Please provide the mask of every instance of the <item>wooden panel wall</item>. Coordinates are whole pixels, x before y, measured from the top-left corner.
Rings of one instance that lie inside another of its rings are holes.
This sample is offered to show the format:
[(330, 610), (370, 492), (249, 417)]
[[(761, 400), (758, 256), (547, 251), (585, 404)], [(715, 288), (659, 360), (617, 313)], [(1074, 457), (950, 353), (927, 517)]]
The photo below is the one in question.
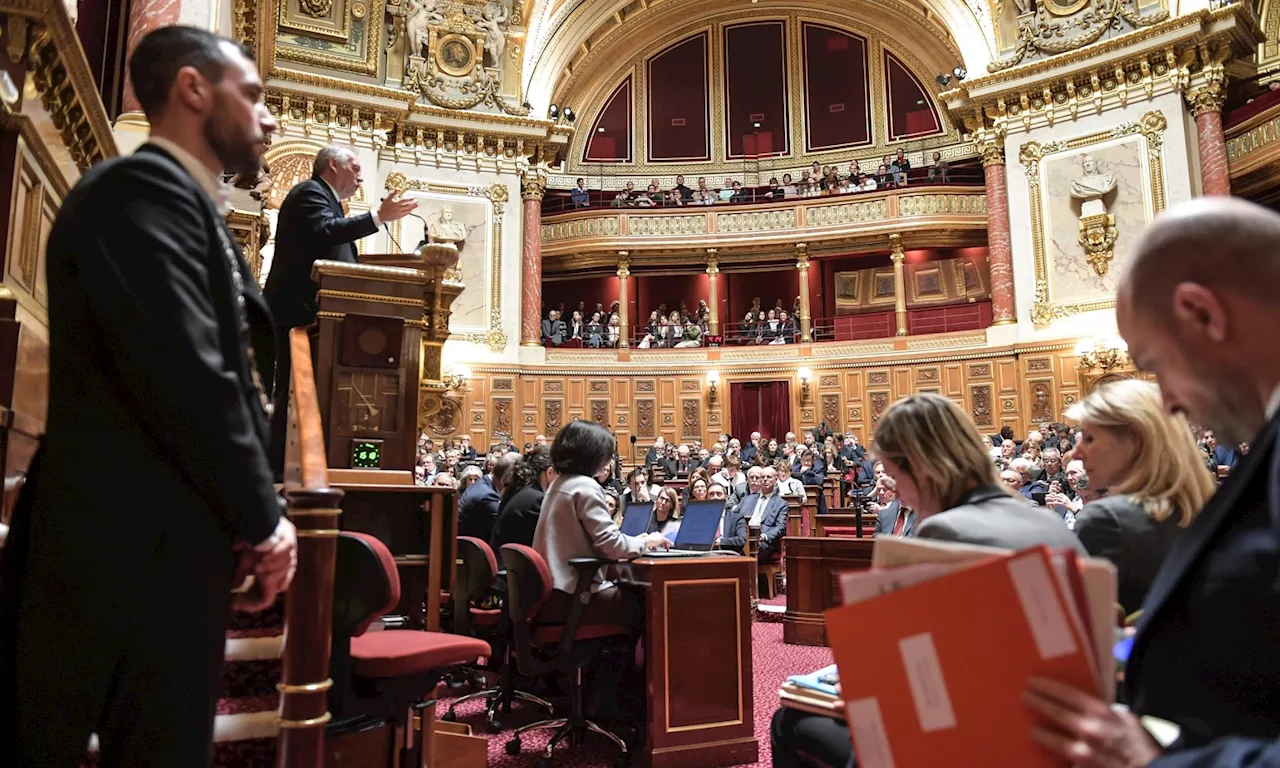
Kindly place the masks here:
[(637, 455), (659, 435), (669, 441), (714, 440), (729, 426), (729, 385), (736, 381), (789, 380), (792, 397), (793, 429), (816, 427), (823, 419), (836, 431), (853, 430), (864, 443), (872, 439), (877, 418), (896, 400), (916, 392), (932, 391), (953, 399), (973, 417), (981, 432), (993, 434), (1009, 424), (1020, 438), (1035, 425), (1064, 420), (1063, 412), (1083, 395), (1078, 360), (1069, 346), (1061, 349), (1004, 352), (966, 359), (922, 358), (868, 365), (864, 362), (845, 364), (815, 359), (807, 363), (814, 373), (806, 399), (794, 368), (762, 373), (721, 368), (716, 400), (711, 404), (704, 370), (681, 369), (667, 375), (651, 372), (623, 373), (602, 371), (571, 375), (563, 371), (539, 372), (531, 369), (510, 372), (474, 370), (465, 400), (469, 433), (477, 448), (491, 444), (498, 433), (510, 434), (517, 443), (531, 442), (539, 433), (550, 436), (575, 417), (604, 423), (616, 429), (624, 461), (630, 461), (630, 436), (637, 437)]

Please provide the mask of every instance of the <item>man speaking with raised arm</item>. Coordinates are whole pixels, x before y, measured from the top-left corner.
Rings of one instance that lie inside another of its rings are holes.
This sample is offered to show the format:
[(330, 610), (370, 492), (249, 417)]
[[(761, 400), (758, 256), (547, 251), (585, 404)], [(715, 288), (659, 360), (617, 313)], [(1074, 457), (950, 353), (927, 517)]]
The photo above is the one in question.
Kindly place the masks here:
[(294, 327), (311, 325), (316, 318), (318, 285), (310, 278), (316, 260), (358, 263), (356, 241), (375, 233), (381, 225), (401, 219), (416, 210), (417, 201), (400, 199), (396, 194), (385, 198), (375, 212), (347, 217), (340, 201), (350, 198), (363, 184), (360, 162), (351, 149), (330, 144), (317, 153), (311, 177), (292, 188), (281, 205), (276, 235), (274, 256), (264, 293), (278, 328), (278, 345), (282, 352), (277, 358), (274, 412), (272, 422), (271, 467), (278, 476), (282, 473), (286, 438), (290, 367), (287, 334)]

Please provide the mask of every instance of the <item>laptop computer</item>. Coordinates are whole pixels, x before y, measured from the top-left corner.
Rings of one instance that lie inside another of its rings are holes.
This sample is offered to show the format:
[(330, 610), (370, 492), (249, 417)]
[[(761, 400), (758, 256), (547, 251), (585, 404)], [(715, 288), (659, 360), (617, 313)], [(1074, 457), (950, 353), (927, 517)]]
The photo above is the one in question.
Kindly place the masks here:
[(725, 500), (690, 501), (685, 510), (673, 543), (674, 547), (669, 550), (652, 552), (645, 555), (651, 557), (688, 557), (704, 555), (712, 551), (722, 520), (725, 504)]
[(652, 502), (635, 502), (627, 504), (620, 528), (621, 532), (629, 536), (639, 536), (645, 533), (652, 514), (653, 506)]

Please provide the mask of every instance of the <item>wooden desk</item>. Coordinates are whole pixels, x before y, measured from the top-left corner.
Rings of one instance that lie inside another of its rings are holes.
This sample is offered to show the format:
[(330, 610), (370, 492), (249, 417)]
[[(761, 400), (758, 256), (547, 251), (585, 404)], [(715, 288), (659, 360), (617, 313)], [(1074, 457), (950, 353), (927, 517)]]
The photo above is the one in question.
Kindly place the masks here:
[(753, 717), (752, 619), (749, 597), (754, 561), (745, 557), (711, 556), (703, 558), (660, 559), (644, 558), (619, 565), (619, 580), (646, 588), (646, 634), (645, 647), (648, 733), (642, 763), (645, 768), (709, 768), (754, 763), (760, 758)]
[(807, 645), (827, 645), (824, 612), (840, 603), (839, 572), (869, 569), (871, 562), (873, 538), (787, 538), (786, 547), (787, 604), (783, 622), (784, 643)]
[(410, 485), (333, 483), (345, 492), (341, 529), (373, 535), (386, 544), (395, 559), (401, 580), (401, 600), (392, 613), (408, 616), (414, 626), (437, 632), (440, 627), (441, 592), (451, 590), (454, 575), (457, 547), (457, 499), (455, 489), (441, 487)]

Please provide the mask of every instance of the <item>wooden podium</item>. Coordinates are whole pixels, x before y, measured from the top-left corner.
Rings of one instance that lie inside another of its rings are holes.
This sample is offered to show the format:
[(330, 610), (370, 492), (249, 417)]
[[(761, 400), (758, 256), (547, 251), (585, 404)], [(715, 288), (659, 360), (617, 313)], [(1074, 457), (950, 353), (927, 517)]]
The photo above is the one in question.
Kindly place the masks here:
[(427, 246), (415, 254), (364, 257), (366, 264), (316, 261), (311, 278), (319, 284), (315, 346), (317, 390), (326, 438), (329, 468), (413, 471), (420, 425), (439, 405), (441, 392), (441, 351), (448, 334), (450, 307), (464, 286), (446, 278), (453, 264), (426, 251), (441, 246)]

